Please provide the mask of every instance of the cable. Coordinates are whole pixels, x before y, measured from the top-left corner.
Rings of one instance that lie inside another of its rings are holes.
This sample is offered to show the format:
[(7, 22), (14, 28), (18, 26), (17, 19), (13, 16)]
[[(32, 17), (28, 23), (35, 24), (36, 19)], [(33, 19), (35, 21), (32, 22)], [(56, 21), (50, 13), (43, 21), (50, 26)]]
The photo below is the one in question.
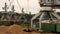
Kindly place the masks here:
[(10, 2), (9, 7), (9, 12), (11, 10), (13, 2), (15, 1), (13, 0), (9, 0), (9, 4)]
[(20, 4), (18, 0), (17, 1), (17, 3), (20, 9), (22, 10)]
[(9, 0), (10, 4), (11, 7), (12, 5), (12, 4), (14, 0), (10, 1), (12, 0)]
[(27, 9), (28, 11), (25, 12), (27, 13), (29, 11), (29, 0), (27, 0)]

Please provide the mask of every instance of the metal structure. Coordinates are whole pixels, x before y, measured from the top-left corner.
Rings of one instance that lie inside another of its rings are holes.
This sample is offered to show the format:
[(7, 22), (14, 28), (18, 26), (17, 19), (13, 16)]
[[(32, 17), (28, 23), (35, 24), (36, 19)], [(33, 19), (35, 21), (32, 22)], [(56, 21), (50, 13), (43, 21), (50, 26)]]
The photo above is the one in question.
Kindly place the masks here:
[(21, 19), (25, 20), (24, 21), (24, 22), (28, 22), (27, 21), (24, 11), (24, 8), (22, 8), (22, 12), (20, 18)]
[[(5, 7), (2, 8), (6, 11), (3, 12), (3, 15), (2, 17), (1, 20), (3, 20), (4, 18), (8, 20), (14, 19), (13, 20), (16, 20), (16, 16), (14, 15), (15, 13), (14, 12), (16, 10), (14, 9), (14, 5), (12, 5), (11, 11), (7, 12), (7, 9), (9, 9), (9, 7), (7, 7), (7, 3), (5, 3)], [(10, 13), (9, 12), (10, 12)], [(9, 15), (10, 14), (10, 15)]]
[[(47, 13), (48, 17), (47, 19), (50, 21), (52, 21), (56, 19), (52, 17), (55, 16), (53, 17), (56, 17), (58, 22), (59, 20), (60, 22), (60, 16), (56, 14), (56, 13), (53, 9), (59, 8), (60, 6), (60, 0), (39, 0), (39, 3), (41, 8), (39, 13), (34, 16), (31, 20), (31, 26), (33, 29), (36, 25), (33, 23), (34, 19), (36, 19), (40, 14), (39, 21), (39, 28), (37, 29), (41, 30), (41, 24), (44, 18), (44, 15), (45, 17)], [(46, 19), (45, 18), (45, 20), (46, 20)], [(52, 15), (53, 15), (53, 16), (52, 16)]]
[(19, 7), (21, 11), (21, 17), (20, 15), (19, 19), (23, 19), (24, 22), (28, 22), (27, 21), (24, 11), (24, 8), (20, 7), (22, 6), (20, 5), (18, 0), (16, 0)]
[(16, 20), (17, 19), (15, 15), (15, 14), (14, 10), (15, 12), (14, 6), (13, 4), (11, 10), (13, 10), (9, 13), (10, 15), (10, 20)]
[(2, 12), (3, 13), (3, 17), (2, 15), (1, 20), (5, 19), (6, 18), (8, 20), (10, 20), (10, 17), (8, 15), (7, 8), (8, 10), (7, 3), (4, 4), (6, 5), (2, 8), (6, 11)]
[(10, 20), (17, 20), (17, 16), (14, 14), (17, 14), (13, 11), (15, 11), (14, 4), (13, 5), (14, 0), (9, 0), (10, 4), (9, 6), (10, 10), (9, 14), (10, 16)]

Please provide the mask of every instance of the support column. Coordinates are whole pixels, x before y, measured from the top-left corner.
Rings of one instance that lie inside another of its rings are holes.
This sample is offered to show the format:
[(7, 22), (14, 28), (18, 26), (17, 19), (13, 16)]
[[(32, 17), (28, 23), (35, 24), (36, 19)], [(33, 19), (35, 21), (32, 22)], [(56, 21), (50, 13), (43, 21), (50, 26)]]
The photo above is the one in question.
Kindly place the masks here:
[(40, 15), (42, 14), (40, 12), (38, 13), (33, 17), (32, 16), (31, 23), (31, 28), (33, 25), (33, 20), (36, 18)]
[(39, 31), (41, 31), (41, 22), (45, 14), (45, 12), (43, 12), (40, 17), (39, 20)]

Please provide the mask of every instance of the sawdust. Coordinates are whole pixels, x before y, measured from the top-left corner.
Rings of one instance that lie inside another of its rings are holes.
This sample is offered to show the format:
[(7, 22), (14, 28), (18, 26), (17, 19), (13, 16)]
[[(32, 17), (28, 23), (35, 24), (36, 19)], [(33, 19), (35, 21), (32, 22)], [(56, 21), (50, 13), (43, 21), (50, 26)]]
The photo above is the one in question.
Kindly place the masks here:
[(0, 31), (5, 32), (7, 31), (9, 27), (7, 26), (3, 26), (5, 25), (1, 26), (0, 27)]
[(19, 31), (19, 32), (23, 30), (24, 29), (20, 26), (15, 24), (11, 26), (10, 26), (8, 30), (9, 31), (13, 32), (14, 30), (15, 32)]
[(0, 32), (0, 34), (7, 34), (4, 32)]
[[(14, 24), (15, 25), (7, 26), (0, 26), (0, 34), (41, 34), (37, 32), (25, 32), (22, 30), (27, 28), (24, 28), (18, 25)], [(45, 34), (45, 33), (44, 32), (44, 34)]]

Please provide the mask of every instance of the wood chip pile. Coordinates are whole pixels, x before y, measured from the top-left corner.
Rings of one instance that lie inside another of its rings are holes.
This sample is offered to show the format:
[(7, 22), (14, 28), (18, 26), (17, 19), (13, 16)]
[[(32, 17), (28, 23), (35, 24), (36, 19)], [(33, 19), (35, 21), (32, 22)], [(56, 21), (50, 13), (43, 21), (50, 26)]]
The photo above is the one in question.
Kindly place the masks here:
[(24, 32), (23, 30), (24, 28), (18, 25), (14, 24), (15, 25), (7, 26), (0, 26), (0, 34), (39, 34), (41, 33), (33, 32)]

